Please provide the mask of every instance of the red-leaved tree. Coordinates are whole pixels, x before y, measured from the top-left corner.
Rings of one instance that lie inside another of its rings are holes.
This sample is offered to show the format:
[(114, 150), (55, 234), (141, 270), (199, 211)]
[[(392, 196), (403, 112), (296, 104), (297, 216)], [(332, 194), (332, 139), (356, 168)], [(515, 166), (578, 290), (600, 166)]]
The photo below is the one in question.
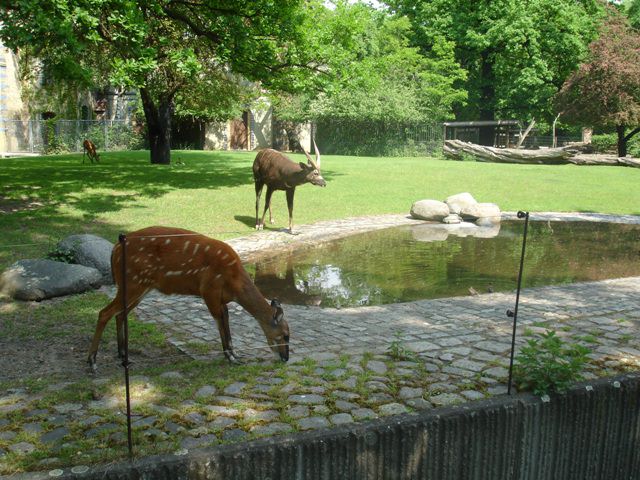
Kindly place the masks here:
[(609, 128), (616, 127), (618, 156), (623, 157), (627, 155), (627, 142), (640, 131), (640, 33), (630, 26), (627, 19), (611, 9), (607, 19), (601, 29), (599, 38), (590, 44), (590, 57), (565, 82), (556, 99), (556, 105), (566, 121), (578, 124)]

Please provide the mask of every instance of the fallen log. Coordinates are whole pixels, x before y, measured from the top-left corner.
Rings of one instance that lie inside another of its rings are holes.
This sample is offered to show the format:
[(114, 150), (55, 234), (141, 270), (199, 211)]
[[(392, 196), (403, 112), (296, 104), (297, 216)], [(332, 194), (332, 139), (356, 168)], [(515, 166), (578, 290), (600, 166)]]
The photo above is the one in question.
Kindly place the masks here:
[(476, 160), (486, 162), (530, 164), (552, 164), (601, 165), (620, 165), (636, 167), (640, 167), (640, 160), (629, 157), (622, 158), (610, 155), (587, 154), (591, 147), (587, 144), (574, 144), (556, 148), (546, 148), (534, 150), (490, 147), (457, 140), (446, 140), (443, 147), (445, 156), (458, 160), (463, 160), (465, 154), (473, 156)]

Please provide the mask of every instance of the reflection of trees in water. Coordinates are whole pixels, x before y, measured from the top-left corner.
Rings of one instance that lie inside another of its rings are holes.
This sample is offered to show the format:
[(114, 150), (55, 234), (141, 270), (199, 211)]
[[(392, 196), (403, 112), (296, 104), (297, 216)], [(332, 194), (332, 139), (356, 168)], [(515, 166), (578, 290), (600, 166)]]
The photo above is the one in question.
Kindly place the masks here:
[(301, 305), (321, 305), (322, 299), (320, 295), (311, 293), (308, 285), (305, 281), (297, 282), (293, 270), (293, 261), (291, 253), (285, 255), (284, 268), (282, 262), (272, 261), (260, 262), (256, 264), (254, 281), (256, 285), (264, 295), (270, 298), (278, 298), (281, 302), (285, 303)]
[[(469, 294), (470, 287), (479, 292), (513, 290), (515, 286), (522, 242), (523, 222), (504, 222), (499, 236), (491, 239), (449, 236), (446, 241), (415, 241), (409, 228), (396, 228), (349, 237), (323, 246), (284, 254), (256, 267), (258, 285), (265, 294), (279, 297), (285, 302), (310, 305), (339, 306), (371, 305)], [(523, 286), (528, 287), (640, 275), (640, 225), (600, 224), (581, 222), (531, 222), (527, 244)]]

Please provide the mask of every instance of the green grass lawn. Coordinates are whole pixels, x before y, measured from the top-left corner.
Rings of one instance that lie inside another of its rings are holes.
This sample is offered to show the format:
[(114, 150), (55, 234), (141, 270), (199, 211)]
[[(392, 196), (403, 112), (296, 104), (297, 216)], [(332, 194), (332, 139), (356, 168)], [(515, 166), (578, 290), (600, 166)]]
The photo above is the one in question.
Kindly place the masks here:
[[(148, 151), (102, 153), (100, 165), (82, 164), (80, 154), (0, 160), (0, 209), (6, 212), (0, 214), (0, 268), (19, 258), (38, 257), (53, 247), (58, 240), (72, 233), (94, 233), (115, 241), (118, 233), (156, 224), (184, 227), (222, 239), (245, 235), (254, 231), (255, 199), (251, 167), (255, 153), (174, 151), (172, 166), (150, 165)], [(294, 224), (299, 225), (329, 219), (376, 214), (408, 212), (413, 201), (425, 198), (443, 199), (452, 194), (468, 191), (480, 202), (496, 202), (504, 210), (601, 212), (623, 214), (640, 214), (640, 170), (621, 167), (514, 165), (450, 161), (432, 158), (379, 158), (324, 156), (322, 166), (328, 186), (323, 188), (306, 185), (299, 188), (295, 199)], [(287, 226), (286, 200), (283, 192), (275, 192), (273, 202), (276, 223), (266, 227), (279, 229)], [(295, 160), (304, 161), (303, 155), (291, 155)]]

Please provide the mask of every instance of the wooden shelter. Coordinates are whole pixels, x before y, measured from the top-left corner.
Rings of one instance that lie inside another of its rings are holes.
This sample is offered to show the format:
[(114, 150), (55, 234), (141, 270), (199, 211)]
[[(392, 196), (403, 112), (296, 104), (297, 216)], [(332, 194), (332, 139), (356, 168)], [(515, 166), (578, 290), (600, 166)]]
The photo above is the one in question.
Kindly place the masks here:
[(480, 145), (502, 148), (508, 148), (516, 145), (520, 134), (520, 123), (516, 120), (506, 120), (486, 121), (471, 121), (449, 122), (444, 122), (444, 140), (459, 140)]

